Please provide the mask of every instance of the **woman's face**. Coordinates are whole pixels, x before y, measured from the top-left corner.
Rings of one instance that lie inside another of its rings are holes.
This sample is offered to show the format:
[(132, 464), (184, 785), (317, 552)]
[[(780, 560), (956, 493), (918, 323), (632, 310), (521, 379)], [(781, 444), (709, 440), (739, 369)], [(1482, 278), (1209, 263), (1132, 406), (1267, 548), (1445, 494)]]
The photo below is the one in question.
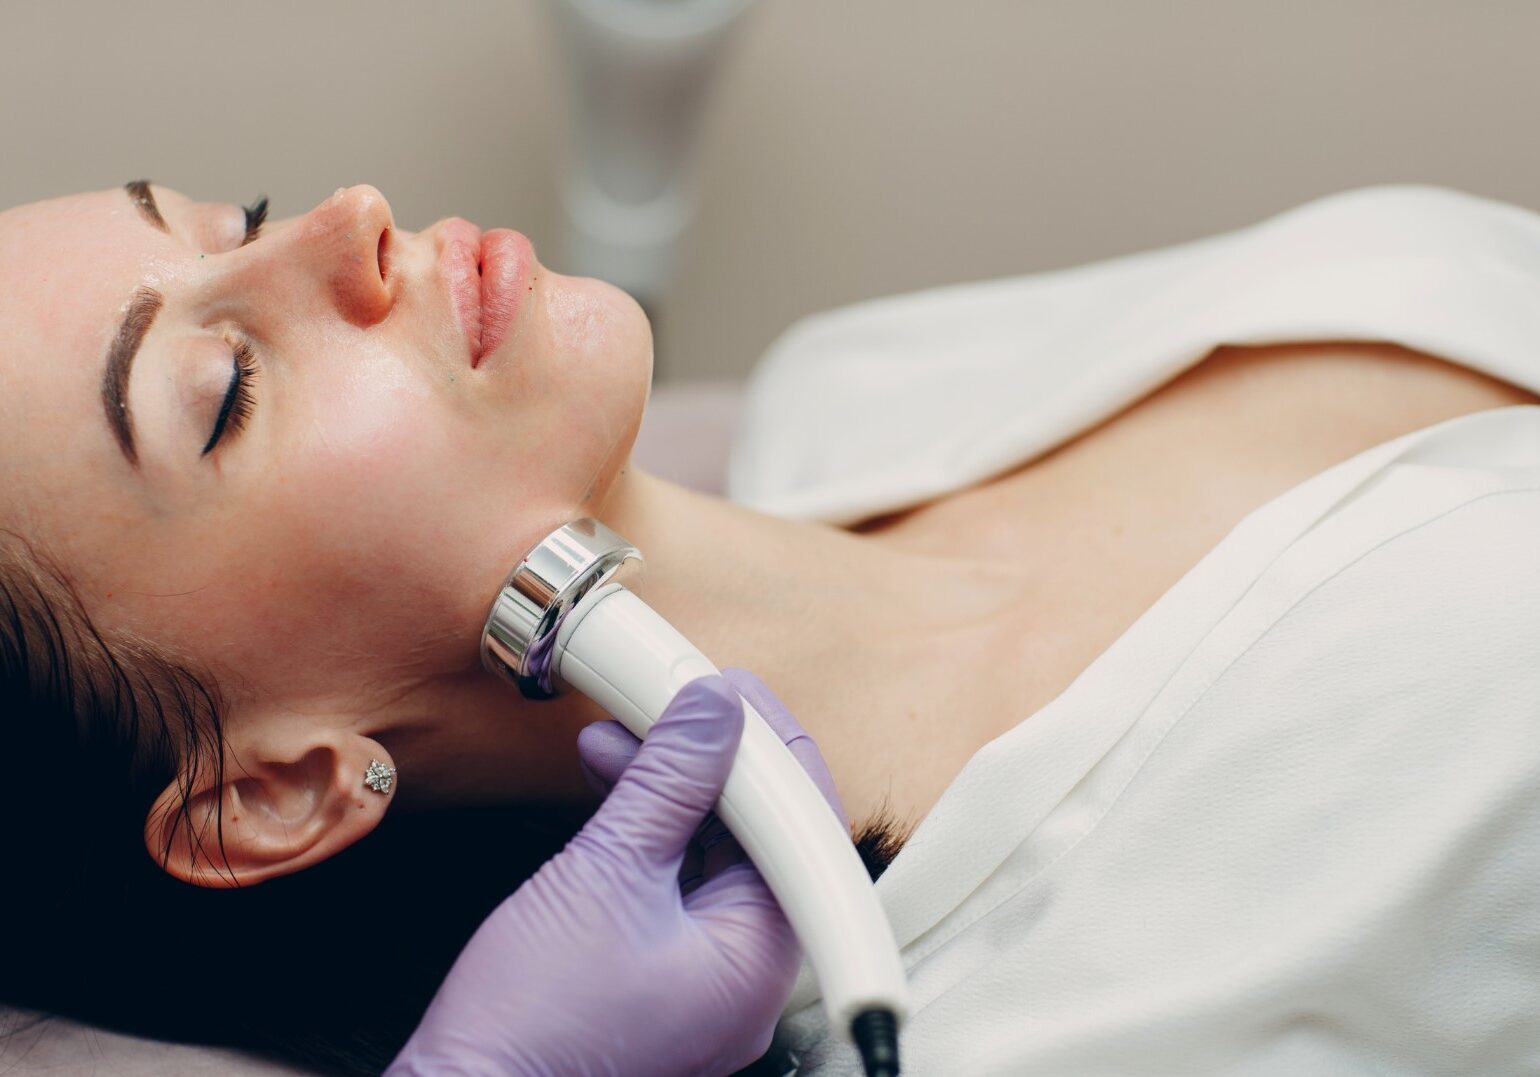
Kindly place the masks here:
[[(0, 215), (0, 526), (25, 536), (66, 570), (99, 629), (135, 634), (207, 669), (235, 701), (257, 695), (271, 703), (387, 701), (436, 676), (476, 667), (479, 630), (494, 590), (517, 557), (563, 520), (593, 512), (627, 458), (648, 397), (652, 356), (650, 329), (638, 304), (606, 283), (554, 274), (532, 261), (516, 315), (497, 348), (477, 361), (451, 294), (452, 281), (477, 273), (475, 230), (453, 218), (414, 234), (396, 228), (381, 192), (367, 186), (344, 188), (302, 216), (268, 223), (246, 243), (246, 213), (234, 204), (201, 203), (153, 185), (153, 205), (123, 188), (26, 205)], [(130, 369), (107, 362), (139, 336)], [(244, 363), (249, 415), (231, 387)]]

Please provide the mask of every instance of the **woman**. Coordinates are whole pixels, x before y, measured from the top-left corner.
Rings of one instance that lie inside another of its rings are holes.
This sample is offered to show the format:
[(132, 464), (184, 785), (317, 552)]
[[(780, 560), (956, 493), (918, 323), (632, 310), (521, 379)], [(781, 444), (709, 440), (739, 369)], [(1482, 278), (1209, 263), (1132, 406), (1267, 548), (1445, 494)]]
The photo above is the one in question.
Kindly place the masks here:
[[(204, 886), (246, 886), (317, 866), (378, 826), (386, 810), (535, 801), (592, 807), (574, 758), (576, 730), (604, 715), (580, 697), (536, 705), (516, 700), (477, 667), (476, 643), (487, 600), (517, 554), (566, 518), (595, 514), (647, 553), (646, 599), (720, 664), (753, 666), (821, 745), (851, 819), (861, 826), (890, 812), (938, 834), (956, 818), (933, 808), (980, 750), (1035, 727), (1104, 652), (1248, 521), (1390, 443), (1472, 414), (1536, 401), (1540, 372), (1490, 356), (1430, 354), (1397, 344), (1335, 343), (1360, 331), (1347, 317), (1271, 321), (1290, 301), (1352, 305), (1343, 279), (1257, 307), (1216, 303), (1210, 322), (1191, 312), (1209, 296), (1237, 297), (1233, 274), (1289, 228), (1261, 229), (1156, 256), (1045, 277), (1030, 302), (1051, 298), (1060, 329), (1100, 330), (1110, 309), (1152, 341), (1177, 324), (1183, 349), (1117, 352), (1122, 376), (1099, 397), (1063, 395), (1033, 454), (1018, 437), (894, 484), (883, 469), (884, 416), (905, 414), (903, 397), (841, 442), (827, 422), (884, 385), (854, 360), (797, 398), (791, 360), (763, 367), (747, 447), (767, 448), (766, 408), (801, 422), (802, 453), (735, 459), (737, 498), (752, 505), (790, 504), (798, 476), (823, 501), (780, 516), (690, 493), (625, 466), (649, 386), (650, 348), (645, 319), (623, 293), (523, 262), (517, 239), (493, 232), (479, 244), (486, 307), (455, 303), (456, 282), (471, 279), (480, 236), (454, 219), (407, 235), (373, 188), (346, 188), (301, 217), (262, 226), (259, 213), (133, 186), (15, 209), (0, 218), (0, 324), (7, 325), (1, 454), (10, 476), (0, 510), (31, 551), (12, 555), (7, 578), (38, 579), (45, 556), (136, 689), (157, 687), (174, 736), (157, 745), (153, 721), (131, 739), (171, 773), (141, 818), (144, 841), (172, 876)], [(1316, 212), (1315, 246), (1330, 256), (1351, 222), (1389, 213), (1384, 195)], [(352, 778), (375, 758), (413, 778), (390, 797), (359, 797)], [(836, 348), (850, 318), (804, 329), (799, 359)], [(819, 1065), (847, 1064), (805, 1019), (796, 1031)], [(972, 295), (969, 318), (932, 333), (955, 333), (966, 359), (981, 319)], [(929, 342), (894, 333), (892, 375)], [(925, 951), (919, 913), (897, 917), (900, 941)], [(926, 1060), (923, 1011), (911, 1024), (905, 1051)], [(1163, 288), (1117, 292), (1145, 270), (1161, 270)], [(1066, 363), (1091, 354), (1066, 331), (1055, 344)], [(965, 402), (1010, 404), (997, 381)], [(1390, 216), (1449, 213), (1392, 199)], [(870, 481), (839, 499), (834, 472)], [(947, 414), (941, 426), (981, 428), (979, 415)], [(103, 360), (139, 344), (133, 371)], [(217, 750), (206, 739), (216, 709), (224, 736)], [(203, 841), (225, 813), (222, 850)], [(910, 424), (907, 445), (935, 450)], [(820, 672), (838, 652), (840, 676)]]

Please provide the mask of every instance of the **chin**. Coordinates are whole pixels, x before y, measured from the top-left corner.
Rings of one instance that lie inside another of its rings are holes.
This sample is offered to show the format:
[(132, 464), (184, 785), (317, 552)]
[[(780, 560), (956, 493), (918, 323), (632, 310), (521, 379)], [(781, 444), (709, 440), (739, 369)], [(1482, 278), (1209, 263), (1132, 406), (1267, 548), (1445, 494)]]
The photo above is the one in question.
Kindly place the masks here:
[(636, 368), (642, 381), (650, 384), (653, 359), (652, 331), (647, 315), (639, 303), (624, 290), (597, 278), (568, 276), (541, 268), (548, 278), (544, 288), (547, 311), (553, 335), (561, 352), (572, 357), (601, 362), (604, 356), (624, 360), (628, 369)]
[(650, 396), (653, 366), (653, 342), (650, 321), (640, 304), (624, 290), (596, 278), (567, 277), (552, 272), (547, 295), (547, 307), (557, 348), (567, 364), (578, 360), (603, 381), (601, 387), (588, 380), (593, 390), (586, 407), (597, 407), (608, 414), (611, 433), (601, 451), (591, 480), (581, 495), (581, 511), (596, 516), (628, 461)]

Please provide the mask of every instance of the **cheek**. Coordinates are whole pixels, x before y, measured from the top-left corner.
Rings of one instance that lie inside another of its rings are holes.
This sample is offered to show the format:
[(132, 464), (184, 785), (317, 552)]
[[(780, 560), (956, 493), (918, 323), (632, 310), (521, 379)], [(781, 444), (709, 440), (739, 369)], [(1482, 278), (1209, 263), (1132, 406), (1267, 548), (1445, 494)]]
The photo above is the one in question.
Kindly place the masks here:
[(326, 405), (309, 416), (304, 433), (284, 452), (288, 458), (286, 499), (321, 506), (365, 523), (372, 515), (392, 513), (398, 500), (410, 500), (421, 495), (420, 484), (429, 474), (441, 473), (452, 448), (448, 437), (453, 425), (435, 412), (434, 402), (421, 387), (407, 382), (385, 387), (372, 380), (332, 393), (316, 394)]
[(455, 555), (458, 537), (469, 525), (464, 473), (453, 466), (466, 447), (455, 442), (456, 424), (434, 410), (434, 402), (404, 385), (388, 390), (375, 386), (312, 418), (308, 437), (294, 439), (283, 460), (243, 510), (242, 534), (230, 536), (234, 567), (222, 576), (232, 582), (249, 631), (250, 652), (265, 655), (264, 672), (298, 691), (311, 684), (334, 689), (351, 674), (375, 680), (409, 672), (404, 666), (443, 667), (475, 659), (475, 621), (486, 613), (468, 600)]
[(464, 465), (472, 432), (435, 406), (436, 402), (418, 386), (402, 385), (391, 389), (374, 384), (368, 391), (354, 393), (317, 420), (316, 433), (294, 457), (289, 481), (274, 489), (276, 520), (285, 520), (313, 558), (335, 578), (331, 588), (389, 594), (391, 578), (406, 582), (426, 579), (435, 553), (441, 556), (462, 522), (469, 474)]

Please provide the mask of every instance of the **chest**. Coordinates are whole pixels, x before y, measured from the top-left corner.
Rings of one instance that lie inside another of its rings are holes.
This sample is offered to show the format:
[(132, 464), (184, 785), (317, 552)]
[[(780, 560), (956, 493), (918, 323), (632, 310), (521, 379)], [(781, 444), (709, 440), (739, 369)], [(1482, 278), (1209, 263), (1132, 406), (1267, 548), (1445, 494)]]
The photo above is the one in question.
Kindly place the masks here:
[(1220, 348), (1183, 375), (1054, 451), (1002, 476), (910, 510), (861, 522), (851, 530), (908, 551), (963, 558), (1028, 561), (1032, 610), (1022, 610), (1034, 628), (1053, 624), (1054, 650), (1034, 682), (1032, 698), (1015, 701), (1017, 717), (1051, 700), (1250, 512), (1320, 472), (1375, 445), (1460, 415), (1515, 404), (1540, 403), (1535, 394), (1461, 366), (1388, 343), (1311, 342), (1262, 347)]

